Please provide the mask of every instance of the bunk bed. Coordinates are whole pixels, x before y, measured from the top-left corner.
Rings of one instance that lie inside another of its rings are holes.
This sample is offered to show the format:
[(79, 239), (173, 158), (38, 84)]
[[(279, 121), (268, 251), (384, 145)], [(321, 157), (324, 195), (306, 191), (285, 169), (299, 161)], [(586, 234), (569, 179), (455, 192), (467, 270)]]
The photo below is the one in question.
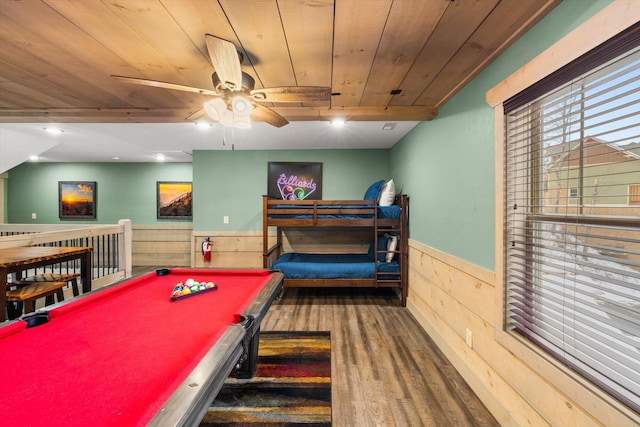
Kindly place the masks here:
[[(385, 287), (397, 289), (403, 306), (406, 306), (408, 266), (408, 199), (406, 195), (393, 195), (390, 202), (381, 205), (379, 193), (371, 194), (368, 189), (364, 200), (283, 200), (263, 195), (263, 267), (283, 271), (285, 287)], [(368, 253), (311, 253), (283, 252), (283, 229), (305, 227), (326, 228), (327, 232), (336, 232), (336, 228), (361, 228), (369, 231), (371, 240)], [(270, 243), (269, 227), (276, 227), (275, 242)], [(384, 182), (375, 183), (381, 192)]]

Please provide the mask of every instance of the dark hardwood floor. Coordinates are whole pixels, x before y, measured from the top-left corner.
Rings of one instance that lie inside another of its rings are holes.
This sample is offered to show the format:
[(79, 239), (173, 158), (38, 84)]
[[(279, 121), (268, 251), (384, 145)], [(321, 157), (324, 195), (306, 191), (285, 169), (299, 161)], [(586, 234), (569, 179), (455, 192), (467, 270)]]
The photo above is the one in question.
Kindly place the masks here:
[(332, 336), (332, 414), (334, 427), (371, 426), (498, 426), (497, 422), (412, 316), (407, 309), (400, 306), (398, 299), (391, 291), (383, 289), (314, 289), (286, 288), (280, 300), (275, 302), (262, 322), (262, 330), (295, 331), (330, 331)]
[[(273, 304), (262, 323), (262, 331), (330, 331), (332, 347), (332, 418), (334, 427), (362, 427), (375, 426), (408, 427), (432, 426), (436, 427), (495, 426), (499, 424), (416, 321), (406, 308), (400, 306), (399, 298), (390, 289), (326, 288), (286, 288), (281, 298)], [(136, 267), (132, 273), (136, 275), (156, 269), (151, 267)]]

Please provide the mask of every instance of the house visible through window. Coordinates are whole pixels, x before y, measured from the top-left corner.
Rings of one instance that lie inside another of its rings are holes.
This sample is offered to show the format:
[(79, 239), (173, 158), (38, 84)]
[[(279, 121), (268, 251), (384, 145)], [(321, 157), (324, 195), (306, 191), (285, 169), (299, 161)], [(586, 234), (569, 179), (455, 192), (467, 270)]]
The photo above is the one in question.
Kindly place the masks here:
[[(640, 184), (631, 184), (633, 185), (629, 185), (629, 199), (628, 201), (629, 205), (640, 205)], [(640, 170), (639, 173), (640, 175)]]
[(640, 47), (637, 27), (633, 35), (597, 48), (540, 84), (527, 89), (504, 103), (506, 130), (504, 159), (505, 169), (504, 180), (505, 190), (504, 227), (505, 329), (527, 339), (634, 410), (640, 413)]

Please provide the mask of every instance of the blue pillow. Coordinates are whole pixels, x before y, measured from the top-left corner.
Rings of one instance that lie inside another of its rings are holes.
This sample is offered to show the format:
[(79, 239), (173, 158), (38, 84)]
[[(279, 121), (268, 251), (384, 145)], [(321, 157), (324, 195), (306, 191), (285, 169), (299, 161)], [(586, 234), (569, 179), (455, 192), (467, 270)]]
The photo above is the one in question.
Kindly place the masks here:
[[(383, 235), (378, 237), (378, 251), (386, 251), (388, 246), (389, 238)], [(376, 260), (375, 251), (375, 246), (373, 241), (369, 246), (368, 253), (368, 257), (372, 260)], [(386, 252), (378, 253), (377, 260), (380, 262), (385, 262), (386, 256)]]
[(378, 200), (383, 187), (385, 183), (384, 179), (379, 181), (374, 183), (366, 190), (363, 200)]

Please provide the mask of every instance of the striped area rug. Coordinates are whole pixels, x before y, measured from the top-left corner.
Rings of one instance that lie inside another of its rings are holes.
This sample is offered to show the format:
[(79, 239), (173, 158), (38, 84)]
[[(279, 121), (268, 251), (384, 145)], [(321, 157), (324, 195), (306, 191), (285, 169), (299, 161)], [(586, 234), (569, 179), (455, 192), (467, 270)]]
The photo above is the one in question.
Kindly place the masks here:
[(239, 426), (309, 426), (320, 427), (331, 426), (331, 341), (329, 332), (261, 332), (257, 371), (253, 378), (248, 380), (229, 378), (200, 424), (201, 427), (218, 426), (232, 427)]

